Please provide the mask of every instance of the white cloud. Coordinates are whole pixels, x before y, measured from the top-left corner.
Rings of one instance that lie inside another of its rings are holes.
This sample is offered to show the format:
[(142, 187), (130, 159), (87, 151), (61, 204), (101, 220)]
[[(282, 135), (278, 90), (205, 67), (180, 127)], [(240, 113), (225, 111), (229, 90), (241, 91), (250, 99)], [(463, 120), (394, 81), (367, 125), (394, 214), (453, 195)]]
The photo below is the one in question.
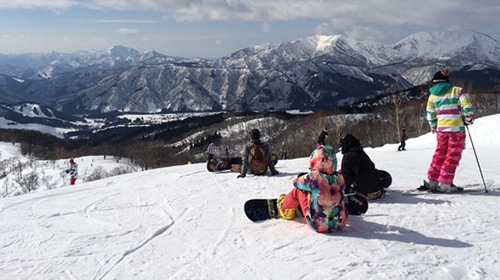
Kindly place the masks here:
[(137, 29), (125, 28), (120, 28), (116, 30), (116, 33), (124, 35), (131, 35), (139, 33)]
[(116, 24), (114, 23), (123, 24), (151, 24), (158, 23), (158, 21), (157, 20), (145, 19), (124, 19), (116, 20), (104, 19), (102, 20), (98, 20), (95, 22), (100, 23), (105, 23)]
[(93, 8), (115, 10), (143, 10), (163, 12), (180, 21), (234, 20), (260, 21), (265, 22), (294, 20), (299, 19), (313, 19), (332, 23), (337, 30), (348, 27), (381, 25), (394, 26), (408, 24), (446, 28), (450, 26), (457, 26), (472, 29), (485, 25), (495, 25), (500, 26), (500, 1), (470, 1), (462, 0), (439, 2), (429, 0), (411, 1), (381, 0), (362, 0), (352, 1), (330, 0), (254, 0), (250, 1), (242, 0), (95, 0), (88, 1), (56, 0), (51, 1), (33, 0), (0, 0), (0, 8), (59, 8), (79, 6), (86, 8)]
[(44, 8), (48, 9), (61, 8), (67, 8), (79, 5), (78, 1), (66, 0), (53, 0), (49, 1), (37, 0), (0, 0), (0, 9), (26, 8)]
[[(56, 18), (63, 21), (76, 14), (74, 21), (89, 21), (93, 23), (116, 24), (133, 28), (140, 24), (151, 24), (141, 29), (143, 34), (174, 33), (181, 29), (183, 34), (196, 33), (200, 30), (190, 29), (200, 23), (207, 27), (212, 23), (227, 25), (227, 28), (216, 28), (205, 33), (212, 37), (211, 43), (229, 29), (233, 34), (241, 32), (237, 28), (252, 26), (252, 30), (244, 29), (247, 37), (236, 41), (224, 40), (226, 49), (218, 48), (216, 54), (209, 54), (208, 57), (219, 57), (240, 48), (268, 42), (281, 42), (315, 34), (329, 35), (344, 34), (359, 40), (369, 40), (387, 43), (393, 43), (415, 32), (421, 32), (466, 29), (470, 29), (488, 34), (493, 37), (500, 38), (500, 1), (469, 1), (461, 0), (436, 2), (431, 0), (409, 1), (383, 0), (355, 0), (351, 1), (329, 0), (145, 0), (59, 0), (52, 1), (36, 0), (0, 0), (0, 10), (18, 8), (44, 8), (55, 13), (60, 12), (62, 16)], [(137, 34), (137, 29), (120, 28), (114, 31), (120, 34)], [(200, 48), (194, 55), (207, 54), (206, 48)], [(184, 54), (187, 48), (183, 46), (177, 52)], [(158, 44), (149, 46), (146, 49), (156, 48)], [(157, 51), (171, 52), (172, 48)], [(138, 42), (134, 41), (130, 45), (134, 45)], [(83, 28), (93, 28), (89, 25)], [(30, 43), (23, 43), (31, 47)], [(161, 29), (164, 25), (169, 27)]]

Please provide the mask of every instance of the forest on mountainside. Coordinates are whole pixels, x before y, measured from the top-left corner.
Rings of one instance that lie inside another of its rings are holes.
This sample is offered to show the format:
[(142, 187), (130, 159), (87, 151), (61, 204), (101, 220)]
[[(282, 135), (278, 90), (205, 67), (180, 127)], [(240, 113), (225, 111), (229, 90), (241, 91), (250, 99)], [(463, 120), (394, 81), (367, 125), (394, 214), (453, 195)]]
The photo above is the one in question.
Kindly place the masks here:
[[(21, 130), (1, 130), (0, 141), (20, 143), (22, 154), (42, 159), (57, 159), (90, 155), (107, 155), (129, 159), (144, 170), (193, 162), (202, 162), (206, 160), (205, 150), (210, 142), (215, 142), (221, 151), (227, 148), (231, 157), (239, 157), (242, 145), (249, 141), (247, 133), (252, 128), (260, 129), (264, 140), (270, 143), (274, 153), (278, 154), (282, 142), (288, 143), (288, 158), (306, 157), (314, 147), (318, 136), (324, 127), (328, 127), (329, 134), (326, 143), (336, 148), (342, 136), (349, 132), (359, 138), (364, 147), (377, 147), (386, 144), (399, 142), (399, 134), (404, 127), (410, 137), (416, 137), (428, 132), (429, 128), (425, 116), (426, 95), (424, 91), (415, 98), (410, 98), (398, 91), (394, 91), (377, 104), (354, 106), (347, 108), (338, 108), (330, 111), (322, 110), (306, 114), (292, 114), (284, 112), (232, 112), (203, 118), (197, 117), (179, 121), (171, 125), (151, 126), (133, 130), (122, 129), (118, 135), (106, 135), (98, 139), (61, 139), (35, 131)], [(469, 91), (476, 118), (493, 114), (500, 113), (500, 89), (493, 93), (480, 93), (464, 86)]]

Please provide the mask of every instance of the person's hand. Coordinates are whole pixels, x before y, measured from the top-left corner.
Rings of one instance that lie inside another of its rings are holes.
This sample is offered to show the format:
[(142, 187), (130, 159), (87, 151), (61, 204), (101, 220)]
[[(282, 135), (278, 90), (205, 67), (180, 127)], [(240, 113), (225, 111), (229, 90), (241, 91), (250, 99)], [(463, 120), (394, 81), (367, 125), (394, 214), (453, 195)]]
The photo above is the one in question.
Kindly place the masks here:
[(246, 174), (241, 174), (236, 177), (238, 178), (245, 178), (246, 176)]
[(464, 123), (466, 126), (474, 124), (473, 123), (473, 118), (471, 117), (469, 118), (465, 118), (463, 119)]

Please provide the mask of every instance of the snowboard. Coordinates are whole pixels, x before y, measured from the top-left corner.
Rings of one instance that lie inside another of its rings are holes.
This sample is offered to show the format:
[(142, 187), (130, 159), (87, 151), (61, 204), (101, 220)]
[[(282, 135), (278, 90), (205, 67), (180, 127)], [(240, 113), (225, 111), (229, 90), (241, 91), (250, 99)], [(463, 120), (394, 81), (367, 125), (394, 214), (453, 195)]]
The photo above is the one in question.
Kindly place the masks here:
[(349, 193), (351, 194), (345, 194), (344, 196), (345, 202), (345, 206), (349, 215), (360, 215), (365, 214), (368, 210), (368, 201), (366, 197), (361, 194), (353, 193)]
[[(225, 170), (229, 170), (233, 171), (232, 168), (233, 165), (241, 165), (243, 160), (239, 157), (233, 157), (235, 158), (223, 159), (218, 160), (216, 159), (212, 159), (207, 162), (207, 170), (211, 172), (221, 171)], [(278, 160), (278, 159), (277, 155), (273, 153), (271, 158), (275, 166), (277, 164)], [(234, 172), (239, 172), (241, 171), (237, 168), (236, 167)]]
[(246, 201), (244, 205), (244, 210), (246, 215), (250, 220), (254, 222), (266, 220), (271, 219), (279, 219), (280, 217), (277, 206), (277, 199), (251, 199)]
[(211, 172), (221, 171), (226, 170), (231, 170), (232, 165), (235, 164), (241, 164), (241, 158), (237, 157), (236, 158), (222, 159), (218, 160), (216, 159), (212, 159), (207, 162), (207, 170)]
[[(277, 199), (251, 199), (246, 201), (244, 205), (244, 211), (246, 215), (250, 220), (254, 222), (266, 220), (271, 219), (277, 219), (281, 218), (279, 214), (277, 203)], [(367, 212), (368, 208), (368, 201), (363, 195), (359, 194), (346, 194), (344, 198), (345, 200), (345, 206), (349, 215), (361, 215)], [(296, 217), (303, 217), (303, 214), (299, 206), (296, 212)]]
[(392, 183), (392, 176), (387, 171), (383, 170), (377, 170), (379, 174), (380, 180), (382, 183), (384, 188), (388, 188)]

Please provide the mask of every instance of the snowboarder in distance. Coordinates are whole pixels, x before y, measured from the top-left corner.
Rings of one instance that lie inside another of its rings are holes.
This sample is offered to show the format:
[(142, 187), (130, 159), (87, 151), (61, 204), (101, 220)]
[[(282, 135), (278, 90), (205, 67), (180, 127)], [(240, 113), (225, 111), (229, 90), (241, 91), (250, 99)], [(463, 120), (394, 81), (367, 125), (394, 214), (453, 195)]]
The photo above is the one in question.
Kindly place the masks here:
[(76, 179), (77, 181), (78, 171), (78, 167), (76, 163), (72, 157), (69, 161), (70, 165), (68, 169), (64, 171), (70, 175), (70, 185), (75, 185)]
[(209, 161), (213, 159), (215, 159), (216, 151), (217, 153), (217, 148), (213, 141), (211, 142), (207, 148), (206, 152), (208, 155), (207, 161)]
[(465, 144), (466, 135), (465, 132), (465, 125), (472, 125), (473, 121), (473, 110), (471, 102), (468, 95), (461, 87), (457, 87), (450, 83), (448, 78), (449, 72), (446, 68), (435, 73), (432, 79), (433, 85), (429, 90), (429, 95), (426, 109), (428, 122), (432, 133), (436, 132), (437, 144), (430, 166), (427, 172), (427, 181), (424, 180), (424, 185), (428, 189), (435, 192), (456, 192), (461, 190), (453, 184), (456, 169), (460, 161)]
[(336, 173), (337, 165), (337, 161), (335, 153), (332, 147), (327, 145), (320, 145), (311, 153), (309, 163), (309, 172), (294, 179), (293, 184), (294, 188), (287, 194), (280, 195), (277, 204), (278, 211), (283, 219), (293, 219), (296, 213), (296, 209), (299, 205), (307, 224), (314, 230), (320, 233), (333, 232), (342, 230), (346, 226), (348, 219), (348, 214), (344, 199), (344, 181), (343, 176)]
[(281, 159), (284, 160), (282, 159), (287, 159), (287, 146), (286, 142), (283, 141), (280, 149), (281, 155)]
[(317, 142), (317, 147), (322, 146), (320, 145), (325, 145), (325, 141), (327, 136), (328, 136), (328, 127), (325, 126), (319, 136)]
[(398, 148), (398, 151), (405, 151), (406, 141), (408, 138), (408, 136), (405, 128), (403, 128), (401, 133), (400, 140), (400, 144)]
[(272, 159), (272, 151), (270, 145), (266, 142), (262, 142), (260, 139), (261, 135), (259, 129), (252, 129), (249, 133), (250, 139), (250, 143), (244, 146), (241, 152), (242, 165), (240, 173), (237, 178), (245, 178), (247, 173), (249, 169), (251, 173), (257, 175), (261, 175), (265, 173), (269, 167), (272, 176), (280, 173), (275, 169), (274, 163)]
[(230, 158), (228, 148), (225, 148), (225, 150), (222, 158), (220, 158), (224, 161), (225, 159), (225, 161), (229, 161)]

